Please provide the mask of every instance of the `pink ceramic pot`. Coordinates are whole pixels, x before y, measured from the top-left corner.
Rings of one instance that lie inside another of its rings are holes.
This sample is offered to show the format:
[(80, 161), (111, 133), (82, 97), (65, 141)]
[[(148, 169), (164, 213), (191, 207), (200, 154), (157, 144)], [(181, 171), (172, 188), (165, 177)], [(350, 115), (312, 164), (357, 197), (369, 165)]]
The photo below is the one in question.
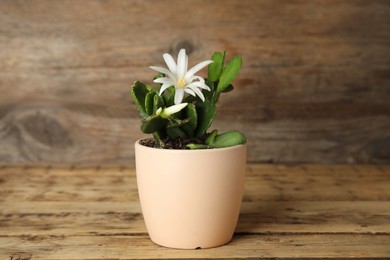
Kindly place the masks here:
[(227, 243), (231, 240), (237, 224), (243, 194), (246, 160), (246, 144), (227, 148), (196, 150), (170, 150), (145, 147), (138, 140), (135, 144), (137, 181), (142, 211), (147, 229), (151, 239), (154, 243), (167, 247), (189, 249), (216, 247)]

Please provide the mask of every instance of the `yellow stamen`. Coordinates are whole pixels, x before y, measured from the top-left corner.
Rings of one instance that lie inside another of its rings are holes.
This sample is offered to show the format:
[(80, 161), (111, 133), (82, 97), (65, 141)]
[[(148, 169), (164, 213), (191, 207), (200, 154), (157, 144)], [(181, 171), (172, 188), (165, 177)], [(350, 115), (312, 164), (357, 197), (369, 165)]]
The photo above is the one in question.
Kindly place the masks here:
[(186, 85), (186, 82), (184, 78), (180, 78), (178, 81), (178, 85), (181, 89), (182, 88)]

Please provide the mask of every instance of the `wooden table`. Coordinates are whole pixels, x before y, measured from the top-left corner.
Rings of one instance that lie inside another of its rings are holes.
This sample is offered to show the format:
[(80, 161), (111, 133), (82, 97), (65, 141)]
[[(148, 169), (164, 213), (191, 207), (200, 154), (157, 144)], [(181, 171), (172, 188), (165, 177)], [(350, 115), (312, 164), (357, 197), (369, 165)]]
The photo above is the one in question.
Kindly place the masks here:
[(0, 167), (0, 259), (111, 259), (234, 258), (242, 259), (287, 258), (390, 258), (390, 165), (372, 166), (366, 165), (354, 166), (332, 165), (263, 165), (253, 164), (248, 165), (244, 200), (236, 233), (231, 243), (219, 248), (196, 250), (177, 250), (159, 247), (150, 241), (146, 232), (138, 200), (134, 167), (129, 166), (105, 167)]

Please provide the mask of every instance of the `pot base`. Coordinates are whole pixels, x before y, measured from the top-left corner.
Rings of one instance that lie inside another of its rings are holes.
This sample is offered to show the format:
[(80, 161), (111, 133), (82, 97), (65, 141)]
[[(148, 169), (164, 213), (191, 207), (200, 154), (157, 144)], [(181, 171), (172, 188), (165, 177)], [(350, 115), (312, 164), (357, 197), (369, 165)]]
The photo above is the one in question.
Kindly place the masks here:
[(154, 241), (151, 237), (151, 241), (157, 245), (160, 246), (168, 248), (184, 250), (197, 250), (214, 248), (226, 245), (227, 244), (233, 239), (231, 238), (227, 241), (220, 243), (212, 244), (201, 246), (192, 247), (188, 246), (183, 246), (171, 244), (167, 244), (163, 242), (161, 243)]

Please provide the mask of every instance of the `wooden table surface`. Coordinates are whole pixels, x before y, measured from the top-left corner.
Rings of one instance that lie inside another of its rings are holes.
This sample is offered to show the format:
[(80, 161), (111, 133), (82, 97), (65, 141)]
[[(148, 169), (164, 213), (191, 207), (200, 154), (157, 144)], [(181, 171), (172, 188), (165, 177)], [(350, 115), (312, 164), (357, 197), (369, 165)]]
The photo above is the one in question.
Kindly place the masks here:
[(103, 167), (41, 167), (0, 167), (0, 259), (159, 259), (188, 258), (192, 259), (233, 258), (241, 259), (290, 258), (390, 258), (390, 165), (361, 165), (357, 166), (339, 165), (268, 165), (250, 164), (247, 169), (246, 186), (243, 204), (236, 232), (232, 241), (228, 244), (219, 248), (195, 250), (177, 250), (160, 247), (149, 240), (144, 224), (138, 200), (134, 167), (129, 166)]

